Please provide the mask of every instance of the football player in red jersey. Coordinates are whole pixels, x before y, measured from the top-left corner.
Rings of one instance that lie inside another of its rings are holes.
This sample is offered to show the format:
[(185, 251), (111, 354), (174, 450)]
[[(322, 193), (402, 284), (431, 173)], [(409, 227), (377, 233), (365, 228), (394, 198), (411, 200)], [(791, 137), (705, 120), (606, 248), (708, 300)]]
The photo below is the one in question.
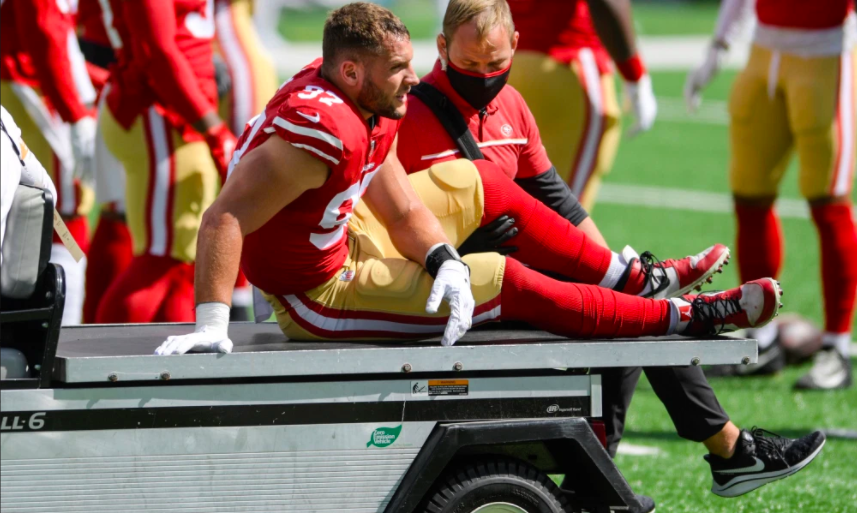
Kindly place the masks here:
[(97, 322), (193, 321), (193, 265), (198, 227), (203, 212), (214, 198), (220, 176), (224, 178), (235, 140), (228, 127), (218, 116), (211, 41), (214, 34), (213, 0), (149, 0), (134, 2), (114, 1), (110, 2), (113, 28), (123, 42), (108, 85), (109, 90), (99, 116), (106, 145), (124, 166), (126, 173), (126, 217), (133, 241), (134, 257), (128, 267), (109, 288), (100, 302), (96, 316)]
[[(333, 12), (324, 26), (323, 57), (304, 69), (284, 85), (240, 138), (229, 180), (205, 215), (200, 232), (195, 282), (197, 326), (193, 334), (168, 337), (156, 354), (180, 354), (191, 350), (232, 352), (228, 333), (229, 303), (239, 266), (273, 305), (282, 331), (291, 339), (325, 340), (370, 338), (411, 339), (443, 334), (442, 343), (450, 346), (475, 323), (501, 319), (521, 320), (558, 334), (584, 337), (662, 335), (672, 333), (696, 335), (768, 322), (777, 312), (780, 291), (773, 279), (758, 280), (727, 292), (658, 300), (623, 294), (597, 286), (558, 282), (531, 270), (518, 261), (492, 252), (459, 257), (454, 247), (479, 227), (506, 215), (523, 220), (518, 255), (523, 262), (595, 284), (609, 272), (610, 251), (590, 241), (564, 219), (527, 194), (491, 162), (456, 160), (407, 176), (396, 155), (397, 131), (406, 108), (408, 90), (419, 82), (411, 66), (412, 51), (407, 29), (391, 12), (374, 4), (354, 3)], [(728, 457), (724, 474), (756, 458), (779, 478), (798, 471), (820, 451), (825, 438), (819, 431), (796, 441), (779, 438), (780, 458), (753, 448), (754, 436), (736, 431), (732, 440), (722, 439), (711, 445), (712, 452)], [(770, 475), (725, 482), (722, 495), (742, 494), (775, 479)]]
[[(87, 216), (93, 204), (93, 194), (90, 186), (96, 126), (91, 104), (96, 97), (78, 46), (71, 43), (75, 31), (70, 3), (53, 0), (6, 0), (0, 8), (0, 87), (3, 104), (17, 122), (30, 149), (45, 166), (57, 188), (56, 206), (73, 236), (84, 252), (88, 252), (89, 232)], [(64, 266), (66, 277), (66, 305), (63, 315), (63, 325), (80, 324), (83, 302), (86, 259), (76, 262), (57, 237), (54, 241), (51, 260)]]
[[(737, 221), (737, 248), (740, 274), (744, 280), (780, 275), (783, 259), (783, 233), (774, 206), (779, 187), (794, 150), (799, 156), (799, 186), (801, 195), (807, 200), (819, 235), (824, 313), (823, 346), (811, 371), (797, 382), (797, 388), (826, 390), (848, 388), (854, 383), (850, 352), (857, 294), (857, 267), (853, 260), (857, 250), (857, 227), (854, 220), (852, 194), (855, 170), (857, 101), (854, 0), (828, 0), (819, 4), (794, 0), (756, 0), (755, 9), (758, 20), (748, 64), (736, 80), (730, 99), (731, 160), (729, 173)], [(747, 17), (754, 4), (748, 0), (725, 0), (721, 7), (715, 35), (704, 62), (688, 76), (685, 93), (689, 108), (698, 106), (703, 88), (714, 78), (743, 18)], [(760, 341), (760, 358), (772, 358), (780, 348), (774, 343), (775, 333), (756, 333)]]
[(546, 150), (561, 176), (588, 211), (594, 204), (602, 177), (610, 171), (618, 149), (621, 128), (620, 109), (616, 96), (613, 59), (616, 69), (624, 80), (624, 88), (636, 121), (627, 134), (631, 135), (650, 129), (655, 121), (657, 106), (650, 78), (636, 46), (630, 0), (509, 0), (516, 28), (521, 35), (515, 62), (509, 81), (526, 99), (541, 130)]

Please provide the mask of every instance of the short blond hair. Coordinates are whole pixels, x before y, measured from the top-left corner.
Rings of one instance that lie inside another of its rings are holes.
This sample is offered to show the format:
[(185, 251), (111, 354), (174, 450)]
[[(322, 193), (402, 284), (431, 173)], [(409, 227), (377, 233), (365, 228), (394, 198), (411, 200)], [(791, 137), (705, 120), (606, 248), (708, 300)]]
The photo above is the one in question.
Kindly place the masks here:
[(496, 27), (503, 26), (511, 39), (515, 31), (510, 8), (505, 0), (450, 0), (443, 21), (443, 32), (448, 42), (460, 26), (466, 24), (475, 19), (478, 37), (483, 40), (487, 37), (488, 33)]

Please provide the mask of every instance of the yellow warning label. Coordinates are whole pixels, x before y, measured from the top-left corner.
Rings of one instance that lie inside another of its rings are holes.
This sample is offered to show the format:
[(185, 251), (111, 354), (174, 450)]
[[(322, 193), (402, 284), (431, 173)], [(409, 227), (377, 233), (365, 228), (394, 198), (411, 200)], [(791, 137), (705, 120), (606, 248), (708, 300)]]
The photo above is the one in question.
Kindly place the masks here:
[(468, 395), (469, 391), (469, 380), (457, 380), (428, 380), (428, 396), (453, 396)]

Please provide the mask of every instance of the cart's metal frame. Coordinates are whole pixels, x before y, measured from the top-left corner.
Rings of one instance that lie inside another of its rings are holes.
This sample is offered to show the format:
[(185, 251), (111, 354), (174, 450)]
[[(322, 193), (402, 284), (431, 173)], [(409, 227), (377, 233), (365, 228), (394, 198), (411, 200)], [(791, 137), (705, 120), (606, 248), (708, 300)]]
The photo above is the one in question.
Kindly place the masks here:
[(2, 471), (0, 498), (3, 511), (41, 512), (68, 511), (296, 511), (415, 512), (434, 483), (452, 464), (488, 453), (524, 460), (545, 472), (568, 474), (578, 486), (568, 490), (576, 507), (626, 509), (634, 500), (630, 487), (607, 456), (586, 419), (601, 417), (600, 375), (585, 369), (622, 366), (726, 364), (756, 361), (756, 341), (741, 339), (692, 340), (676, 338), (577, 342), (535, 331), (483, 331), (470, 333), (454, 347), (442, 347), (436, 342), (402, 342), (306, 343), (286, 341), (276, 325), (235, 324), (230, 330), (235, 346), (234, 354), (151, 355), (163, 337), (192, 329), (181, 325), (94, 326), (62, 329), (50, 379), (0, 384)]

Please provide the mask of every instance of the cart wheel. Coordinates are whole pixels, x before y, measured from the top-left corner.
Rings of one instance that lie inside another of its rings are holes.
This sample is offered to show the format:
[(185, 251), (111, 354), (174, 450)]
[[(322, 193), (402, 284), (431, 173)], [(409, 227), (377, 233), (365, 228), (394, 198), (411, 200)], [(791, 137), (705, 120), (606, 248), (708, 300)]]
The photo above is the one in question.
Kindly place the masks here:
[(424, 511), (430, 513), (564, 513), (571, 511), (567, 501), (560, 490), (549, 477), (531, 465), (514, 459), (498, 457), (478, 460), (463, 464), (453, 469), (440, 479), (426, 504)]

